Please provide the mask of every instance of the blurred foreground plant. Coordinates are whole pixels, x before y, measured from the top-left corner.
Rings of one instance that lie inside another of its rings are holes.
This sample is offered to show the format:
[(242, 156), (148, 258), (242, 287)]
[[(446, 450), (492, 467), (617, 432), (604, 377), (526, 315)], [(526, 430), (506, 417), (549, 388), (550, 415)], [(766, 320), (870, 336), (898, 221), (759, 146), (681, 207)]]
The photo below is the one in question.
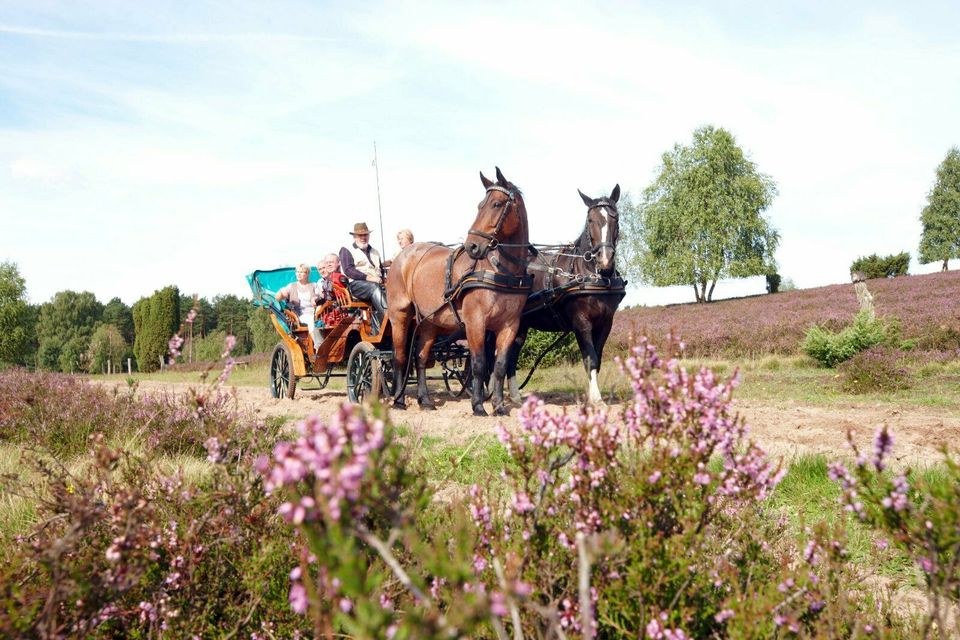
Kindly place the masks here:
[(763, 506), (784, 473), (747, 439), (745, 422), (731, 410), (731, 397), (737, 377), (721, 382), (707, 369), (688, 374), (674, 357), (665, 360), (644, 340), (621, 365), (633, 385), (634, 397), (618, 416), (584, 407), (570, 414), (549, 412), (540, 400), (531, 397), (520, 410), (519, 429), (498, 429), (511, 460), (498, 479), (469, 488), (465, 503), (435, 505), (413, 457), (394, 441), (394, 432), (376, 407), (371, 414), (346, 405), (328, 421), (312, 418), (300, 423), (298, 440), (279, 444), (271, 457), (257, 461), (265, 489), (284, 495), (279, 512), (305, 540), (300, 562), (291, 568), (289, 600), (294, 610), (308, 614), (317, 633), (327, 638), (342, 632), (356, 638), (491, 637), (621, 637), (678, 638), (718, 636), (765, 637), (783, 633), (856, 637), (883, 630), (870, 620), (865, 599), (847, 593), (853, 580), (841, 534), (824, 528), (810, 530), (797, 545), (784, 539), (783, 526)]
[(842, 501), (846, 509), (889, 539), (909, 556), (922, 573), (930, 605), (922, 634), (927, 637), (935, 630), (942, 637), (952, 634), (960, 634), (960, 619), (957, 607), (960, 603), (960, 464), (944, 449), (944, 475), (932, 478), (912, 471), (892, 472), (887, 467), (893, 448), (893, 437), (884, 425), (877, 431), (871, 459), (860, 452), (849, 433), (848, 440), (856, 455), (856, 463), (852, 471), (840, 463), (834, 463), (830, 470), (831, 478), (838, 482), (843, 490)]

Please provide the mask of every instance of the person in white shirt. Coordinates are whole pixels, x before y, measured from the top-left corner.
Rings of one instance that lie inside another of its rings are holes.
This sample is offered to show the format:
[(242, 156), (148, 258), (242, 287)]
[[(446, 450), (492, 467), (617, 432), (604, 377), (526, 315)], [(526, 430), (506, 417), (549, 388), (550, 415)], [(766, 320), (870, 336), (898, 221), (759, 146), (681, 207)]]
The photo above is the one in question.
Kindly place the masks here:
[(320, 333), (315, 321), (315, 314), (318, 303), (322, 300), (323, 293), (318, 284), (309, 281), (310, 273), (310, 267), (305, 264), (299, 264), (296, 269), (297, 281), (282, 288), (276, 295), (277, 302), (286, 300), (289, 308), (297, 315), (301, 323), (309, 328), (315, 349), (319, 347), (321, 339)]

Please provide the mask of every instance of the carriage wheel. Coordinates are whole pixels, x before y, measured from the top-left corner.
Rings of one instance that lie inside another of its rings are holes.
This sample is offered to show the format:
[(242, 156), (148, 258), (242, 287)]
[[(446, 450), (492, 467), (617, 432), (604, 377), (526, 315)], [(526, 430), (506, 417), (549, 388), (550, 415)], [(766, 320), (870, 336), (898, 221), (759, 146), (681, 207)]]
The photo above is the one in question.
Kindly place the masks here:
[(443, 372), (443, 380), (448, 393), (455, 398), (459, 398), (469, 391), (472, 377), (471, 361), (469, 355), (461, 361), (459, 358), (442, 364)]
[(280, 342), (275, 349), (271, 358), (270, 375), (270, 381), (271, 393), (274, 398), (284, 398), (293, 399), (295, 394), (297, 381), (292, 369), (292, 358), (289, 349), (286, 344)]
[(349, 356), (347, 364), (347, 394), (350, 402), (361, 403), (366, 399), (376, 399), (380, 396), (383, 378), (380, 361), (371, 354), (375, 349), (370, 343), (360, 342), (354, 346)]

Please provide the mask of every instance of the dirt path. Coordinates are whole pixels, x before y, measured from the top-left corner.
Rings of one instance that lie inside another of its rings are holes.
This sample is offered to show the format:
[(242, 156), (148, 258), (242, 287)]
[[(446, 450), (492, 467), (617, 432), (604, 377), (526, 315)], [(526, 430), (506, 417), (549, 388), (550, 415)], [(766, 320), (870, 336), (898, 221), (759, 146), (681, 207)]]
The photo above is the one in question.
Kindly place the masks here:
[[(753, 401), (739, 401), (734, 405), (746, 417), (752, 438), (759, 442), (769, 453), (790, 458), (799, 454), (824, 453), (832, 457), (849, 457), (850, 451), (846, 444), (846, 432), (852, 430), (857, 444), (870, 452), (874, 433), (879, 426), (886, 424), (895, 435), (894, 454), (900, 464), (915, 466), (934, 463), (941, 459), (938, 448), (947, 443), (954, 449), (960, 448), (960, 417), (941, 410), (930, 408), (864, 404), (835, 406), (808, 405), (791, 402), (764, 404)], [(408, 425), (415, 433), (442, 438), (453, 443), (465, 442), (482, 433), (493, 433), (497, 419), (473, 417), (468, 399), (448, 400), (436, 392), (437, 411), (420, 411), (412, 397), (410, 408), (404, 412), (391, 412), (394, 423)], [(313, 414), (326, 415), (346, 399), (342, 391), (299, 391), (295, 400), (273, 399), (265, 387), (235, 387), (240, 402), (260, 417), (281, 416), (300, 418)], [(144, 393), (185, 390), (189, 384), (141, 381), (138, 392)], [(510, 418), (503, 419), (507, 425), (516, 420), (517, 409), (513, 407)], [(564, 408), (557, 404), (548, 404), (552, 409), (560, 411)]]

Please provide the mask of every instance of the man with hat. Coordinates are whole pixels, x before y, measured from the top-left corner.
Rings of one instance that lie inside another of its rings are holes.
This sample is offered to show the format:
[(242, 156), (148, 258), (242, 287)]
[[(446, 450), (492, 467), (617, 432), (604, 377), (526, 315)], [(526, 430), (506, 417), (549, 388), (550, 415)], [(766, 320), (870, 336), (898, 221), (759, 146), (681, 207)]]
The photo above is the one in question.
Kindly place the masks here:
[(354, 298), (372, 303), (374, 310), (371, 326), (374, 336), (380, 332), (380, 325), (386, 310), (386, 297), (382, 287), (383, 277), (383, 263), (380, 254), (369, 243), (370, 231), (365, 222), (355, 223), (352, 234), (354, 241), (351, 245), (341, 248), (339, 255), (342, 273), (349, 279), (348, 290)]

